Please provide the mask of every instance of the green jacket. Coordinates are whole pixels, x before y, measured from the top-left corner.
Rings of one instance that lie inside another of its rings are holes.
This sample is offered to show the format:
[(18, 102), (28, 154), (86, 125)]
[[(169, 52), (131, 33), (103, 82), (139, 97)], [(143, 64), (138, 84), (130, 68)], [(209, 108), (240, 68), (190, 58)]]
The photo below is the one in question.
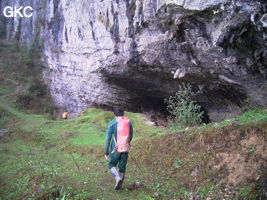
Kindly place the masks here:
[[(106, 139), (105, 143), (104, 152), (105, 155), (109, 155), (110, 153), (111, 152), (112, 152), (115, 147), (115, 143), (113, 137), (114, 135), (116, 141), (117, 139), (117, 122), (115, 118), (114, 120), (110, 121), (108, 127), (106, 135)], [(132, 140), (133, 134), (133, 128), (131, 120), (130, 122), (130, 141)]]

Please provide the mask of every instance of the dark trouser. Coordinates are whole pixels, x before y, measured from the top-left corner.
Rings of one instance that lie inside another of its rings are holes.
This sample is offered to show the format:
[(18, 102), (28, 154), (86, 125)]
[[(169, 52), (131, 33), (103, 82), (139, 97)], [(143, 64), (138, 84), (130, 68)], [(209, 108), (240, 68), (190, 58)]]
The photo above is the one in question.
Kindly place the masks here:
[(110, 158), (108, 166), (110, 170), (112, 167), (116, 167), (118, 163), (119, 172), (124, 173), (125, 173), (126, 169), (126, 167), (128, 159), (128, 152), (122, 153), (116, 152), (116, 151), (112, 153), (111, 152), (110, 157)]

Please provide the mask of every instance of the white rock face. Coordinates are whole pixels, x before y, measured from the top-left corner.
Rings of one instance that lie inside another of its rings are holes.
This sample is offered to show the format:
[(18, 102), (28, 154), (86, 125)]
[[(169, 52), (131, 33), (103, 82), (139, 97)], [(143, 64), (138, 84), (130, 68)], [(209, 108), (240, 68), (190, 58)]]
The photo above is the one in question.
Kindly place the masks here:
[[(70, 110), (80, 111), (86, 108), (90, 102), (96, 102), (104, 104), (108, 104), (112, 96), (106, 95), (113, 95), (109, 90), (109, 86), (104, 84), (100, 75), (97, 71), (113, 55), (115, 44), (112, 39), (111, 33), (107, 30), (115, 24), (117, 19), (110, 17), (112, 3), (102, 3), (98, 1), (70, 1), (64, 0), (59, 2), (59, 10), (61, 17), (59, 22), (61, 28), (56, 31), (56, 35), (53, 35), (53, 30), (47, 30), (48, 39), (45, 43), (45, 50), (46, 62), (52, 71), (46, 78), (49, 83), (52, 95), (58, 105), (66, 107)], [(126, 5), (119, 5), (113, 7), (113, 12), (118, 12), (118, 6), (122, 7)], [(125, 32), (125, 27), (122, 25), (119, 31)], [(53, 17), (47, 17), (53, 20)], [(49, 8), (53, 10), (55, 8)]]
[[(202, 96), (206, 104), (214, 108), (218, 106), (213, 98), (229, 100), (224, 94), (216, 95), (220, 87), (224, 87), (226, 93), (231, 93), (235, 87), (240, 93), (234, 91), (239, 99), (243, 94), (250, 96), (251, 85), (255, 86), (264, 82), (257, 77), (252, 78), (256, 81), (249, 86), (245, 84), (250, 77), (241, 76), (248, 71), (244, 57), (252, 57), (235, 49), (231, 51), (232, 57), (240, 61), (233, 63), (228, 62), (224, 51), (242, 36), (236, 32), (250, 20), (252, 12), (261, 10), (261, 4), (257, 1), (203, 0), (45, 0), (1, 0), (0, 5), (1, 10), (7, 5), (31, 5), (34, 9), (34, 18), (12, 19), (1, 19), (0, 24), (6, 31), (6, 39), (17, 37), (20, 41), (29, 45), (37, 38), (43, 45), (43, 59), (47, 67), (43, 74), (56, 104), (61, 108), (68, 109), (70, 113), (77, 113), (90, 106), (96, 105), (107, 107), (122, 105), (135, 111), (139, 107), (153, 105), (153, 99), (156, 106), (177, 89), (177, 85), (182, 82), (189, 82), (197, 88), (201, 85), (203, 91), (210, 95)], [(267, 104), (264, 98), (257, 98), (257, 102), (263, 105)], [(261, 22), (253, 22), (256, 27)], [(256, 66), (255, 62), (249, 66)]]
[(200, 11), (204, 10), (213, 6), (220, 5), (218, 4), (230, 2), (230, 0), (158, 0), (158, 7), (161, 7), (162, 5), (175, 4), (179, 6), (181, 6), (186, 9), (192, 10), (196, 10)]

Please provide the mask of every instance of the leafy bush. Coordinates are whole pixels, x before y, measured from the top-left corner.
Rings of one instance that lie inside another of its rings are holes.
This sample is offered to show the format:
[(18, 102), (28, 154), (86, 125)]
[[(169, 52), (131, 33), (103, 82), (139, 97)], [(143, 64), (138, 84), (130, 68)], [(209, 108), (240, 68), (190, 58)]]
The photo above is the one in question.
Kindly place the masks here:
[[(27, 70), (31, 70), (28, 72), (34, 73), (34, 76), (39, 75), (41, 70), (42, 70), (42, 63), (40, 59), (40, 54), (42, 50), (42, 45), (40, 41), (36, 39), (34, 39), (34, 40), (29, 47), (18, 46), (19, 52), (19, 59), (20, 65), (25, 66)], [(19, 43), (14, 43), (17, 44)]]
[(19, 60), (21, 64), (22, 65), (28, 66), (27, 67), (27, 69), (33, 70), (36, 65), (35, 60), (34, 56), (33, 58), (32, 50), (30, 50), (26, 48), (25, 50), (21, 50), (20, 53)]
[(196, 104), (196, 103), (193, 99), (193, 98), (196, 94), (192, 91), (192, 88), (190, 84), (186, 84), (182, 83), (184, 84), (180, 85), (178, 90), (175, 94), (174, 96), (171, 96), (167, 99), (165, 99), (165, 103), (167, 104), (167, 110), (173, 118), (173, 122), (172, 126), (176, 127), (176, 128), (195, 125), (200, 124), (202, 120), (202, 117), (204, 113), (205, 112), (201, 111), (201, 106)]
[(16, 106), (18, 106), (20, 108), (26, 109), (30, 109), (31, 107), (31, 105), (34, 100), (35, 99), (31, 96), (33, 95), (27, 94), (22, 94), (18, 95), (15, 104), (16, 102)]
[(44, 113), (48, 114), (52, 116), (54, 113), (56, 109), (52, 102), (48, 96), (37, 96), (36, 94), (24, 93), (22, 94), (17, 95), (16, 99), (15, 104), (19, 109), (26, 110), (30, 111), (34, 113)]
[(39, 97), (41, 97), (45, 96), (47, 92), (46, 91), (46, 87), (42, 82), (37, 80), (38, 81), (35, 81), (29, 86), (28, 91), (29, 93)]

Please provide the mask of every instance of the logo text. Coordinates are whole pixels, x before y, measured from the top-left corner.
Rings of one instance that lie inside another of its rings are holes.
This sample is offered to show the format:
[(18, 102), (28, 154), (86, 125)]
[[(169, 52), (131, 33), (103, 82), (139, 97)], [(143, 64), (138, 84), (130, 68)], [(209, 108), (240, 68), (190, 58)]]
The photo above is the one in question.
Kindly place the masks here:
[(8, 6), (4, 8), (3, 13), (5, 17), (9, 18), (24, 17), (29, 18), (33, 16), (33, 8), (29, 6), (24, 7), (20, 6), (22, 7), (12, 7)]

